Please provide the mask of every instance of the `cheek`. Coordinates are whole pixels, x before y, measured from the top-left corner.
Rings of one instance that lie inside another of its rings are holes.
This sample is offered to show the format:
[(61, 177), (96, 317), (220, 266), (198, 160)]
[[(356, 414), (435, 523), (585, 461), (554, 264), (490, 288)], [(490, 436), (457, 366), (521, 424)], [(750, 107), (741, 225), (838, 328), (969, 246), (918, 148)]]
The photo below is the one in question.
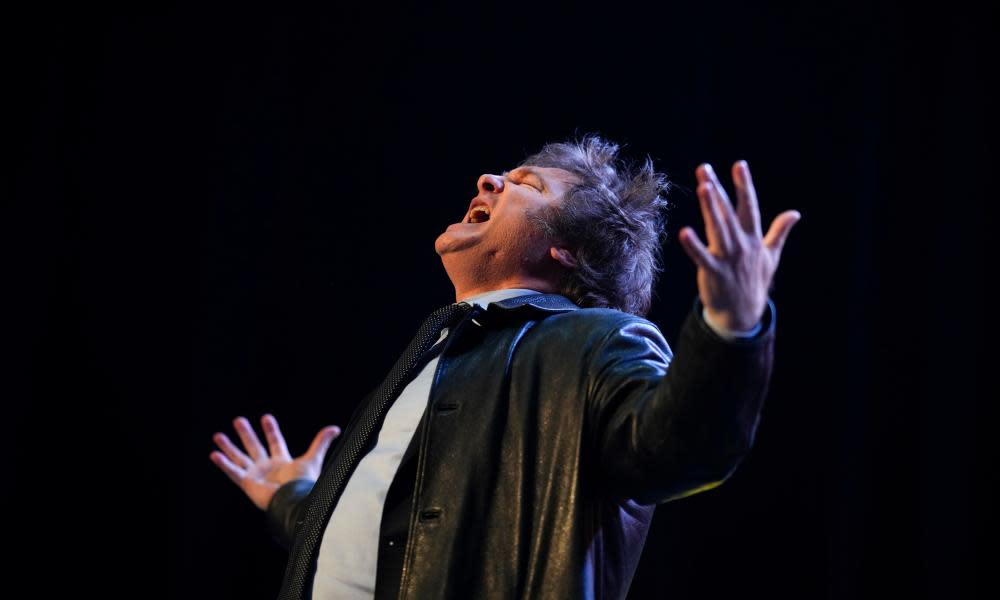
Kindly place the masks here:
[(518, 223), (500, 227), (493, 231), (492, 235), (495, 248), (509, 255), (517, 256), (521, 262), (536, 262), (548, 254), (548, 245), (542, 237), (532, 228), (525, 223)]
[(491, 222), (491, 234), (498, 240), (502, 240), (507, 243), (512, 244), (524, 245), (529, 243), (532, 233), (532, 229), (527, 222), (523, 215), (506, 213), (506, 214), (498, 215), (495, 222)]

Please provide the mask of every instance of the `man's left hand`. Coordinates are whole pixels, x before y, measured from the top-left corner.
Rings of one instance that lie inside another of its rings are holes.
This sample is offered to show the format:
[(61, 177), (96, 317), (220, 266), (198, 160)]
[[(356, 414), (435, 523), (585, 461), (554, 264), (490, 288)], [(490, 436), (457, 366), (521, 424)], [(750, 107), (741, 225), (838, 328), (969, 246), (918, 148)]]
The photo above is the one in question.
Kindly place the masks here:
[(774, 219), (766, 236), (762, 237), (760, 217), (756, 194), (746, 161), (738, 161), (731, 167), (738, 202), (735, 209), (709, 163), (701, 164), (695, 171), (699, 183), (697, 191), (706, 228), (708, 247), (703, 244), (692, 227), (683, 227), (679, 233), (680, 244), (697, 266), (697, 279), (700, 298), (713, 322), (732, 330), (745, 331), (752, 329), (760, 320), (766, 306), (768, 294), (784, 243), (791, 229), (802, 217), (796, 210), (785, 211)]

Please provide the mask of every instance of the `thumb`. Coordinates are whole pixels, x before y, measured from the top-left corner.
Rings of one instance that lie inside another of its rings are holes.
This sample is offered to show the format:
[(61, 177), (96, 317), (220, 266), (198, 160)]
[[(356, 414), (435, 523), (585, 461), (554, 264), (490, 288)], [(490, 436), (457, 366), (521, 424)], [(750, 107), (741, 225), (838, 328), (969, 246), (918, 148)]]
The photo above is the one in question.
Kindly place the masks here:
[(790, 210), (782, 213), (775, 218), (764, 240), (765, 245), (774, 250), (780, 255), (781, 251), (789, 233), (794, 225), (801, 219), (801, 215), (798, 211)]
[(323, 458), (333, 440), (340, 435), (341, 431), (338, 426), (334, 425), (325, 427), (318, 432), (305, 455), (311, 459), (316, 457)]

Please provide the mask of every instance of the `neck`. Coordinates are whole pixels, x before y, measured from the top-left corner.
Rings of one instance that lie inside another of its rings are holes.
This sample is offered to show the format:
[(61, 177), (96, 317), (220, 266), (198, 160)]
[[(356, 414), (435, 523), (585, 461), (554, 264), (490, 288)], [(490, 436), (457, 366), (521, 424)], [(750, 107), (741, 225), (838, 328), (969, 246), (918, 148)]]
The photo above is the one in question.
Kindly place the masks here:
[(442, 262), (446, 272), (455, 289), (457, 303), (475, 295), (501, 289), (520, 288), (530, 289), (545, 293), (558, 293), (558, 284), (561, 273), (558, 264), (553, 261), (536, 265), (524, 266), (530, 261), (522, 260), (521, 268), (504, 268), (495, 261), (485, 260), (473, 260), (465, 253), (450, 252), (442, 255)]
[(554, 284), (544, 279), (525, 276), (515, 276), (494, 282), (479, 282), (462, 285), (453, 281), (456, 292), (456, 302), (460, 302), (467, 298), (480, 294), (501, 289), (519, 288), (530, 289), (545, 293), (557, 293)]

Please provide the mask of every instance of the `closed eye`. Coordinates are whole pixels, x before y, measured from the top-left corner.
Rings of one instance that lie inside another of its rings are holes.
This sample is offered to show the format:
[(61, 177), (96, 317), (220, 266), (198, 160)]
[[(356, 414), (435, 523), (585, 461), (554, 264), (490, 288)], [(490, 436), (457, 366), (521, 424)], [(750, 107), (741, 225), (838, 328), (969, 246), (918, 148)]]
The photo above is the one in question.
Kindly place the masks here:
[[(538, 177), (533, 173), (522, 173), (517, 177), (522, 180), (519, 182), (513, 182), (519, 185), (527, 185), (531, 187), (540, 193), (545, 194), (542, 184), (534, 185), (527, 182), (526, 177)], [(504, 178), (510, 179), (508, 176), (509, 172), (505, 170), (502, 175)]]

